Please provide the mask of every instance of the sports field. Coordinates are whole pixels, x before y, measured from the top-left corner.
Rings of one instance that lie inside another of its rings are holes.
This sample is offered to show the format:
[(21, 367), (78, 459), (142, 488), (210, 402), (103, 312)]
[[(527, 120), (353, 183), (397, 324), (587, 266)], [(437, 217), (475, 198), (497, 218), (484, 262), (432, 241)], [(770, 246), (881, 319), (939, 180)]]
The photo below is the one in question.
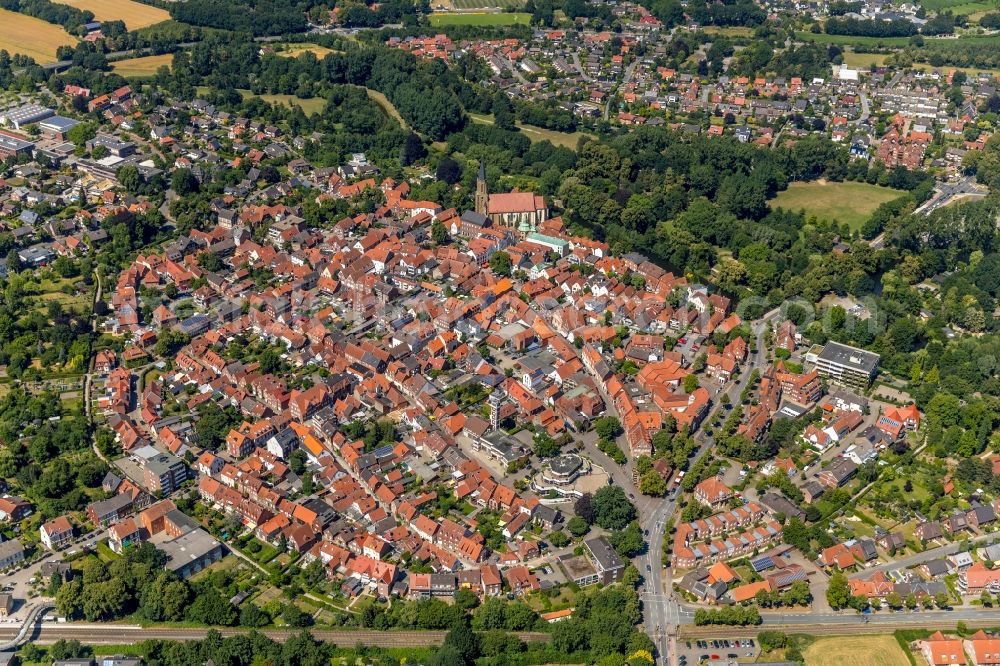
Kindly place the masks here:
[(806, 666), (907, 666), (911, 663), (903, 650), (892, 636), (884, 635), (864, 635), (860, 636), (819, 638), (803, 651)]
[(793, 211), (804, 210), (807, 216), (814, 215), (819, 219), (834, 220), (848, 224), (852, 230), (859, 229), (864, 222), (879, 205), (904, 195), (904, 191), (856, 182), (828, 182), (824, 180), (807, 182), (795, 182), (769, 202), (773, 210), (779, 207)]
[(97, 21), (123, 20), (129, 31), (145, 27), (170, 19), (169, 13), (162, 9), (130, 0), (60, 0), (61, 3), (83, 10), (92, 11)]
[(526, 13), (517, 13), (497, 12), (495, 13), (432, 13), (429, 18), (431, 25), (435, 27), (461, 25), (497, 26), (506, 25), (529, 25), (531, 15)]
[(118, 74), (125, 77), (144, 77), (153, 76), (161, 66), (171, 67), (173, 55), (169, 54), (163, 54), (118, 61), (112, 62), (112, 69)]
[(40, 64), (56, 62), (56, 50), (58, 46), (75, 44), (77, 40), (58, 26), (26, 15), (0, 8), (0, 48), (8, 51), (11, 55), (20, 54), (31, 57)]

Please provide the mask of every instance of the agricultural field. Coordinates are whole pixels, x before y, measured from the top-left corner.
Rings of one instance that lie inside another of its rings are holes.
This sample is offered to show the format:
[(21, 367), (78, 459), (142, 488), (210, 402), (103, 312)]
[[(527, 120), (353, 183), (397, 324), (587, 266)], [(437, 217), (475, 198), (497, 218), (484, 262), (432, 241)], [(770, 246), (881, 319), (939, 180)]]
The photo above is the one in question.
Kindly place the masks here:
[(61, 3), (83, 10), (92, 11), (97, 21), (123, 20), (129, 31), (149, 26), (170, 19), (169, 13), (162, 9), (130, 0), (61, 0)]
[(828, 182), (823, 179), (806, 183), (800, 182), (793, 183), (770, 202), (772, 208), (780, 207), (793, 211), (804, 210), (807, 216), (814, 215), (819, 219), (835, 220), (849, 225), (852, 230), (859, 229), (873, 211), (880, 205), (904, 195), (903, 191), (856, 182)]
[(502, 25), (529, 25), (531, 15), (526, 13), (517, 13), (497, 12), (495, 13), (432, 13), (429, 18), (430, 24), (434, 27), (461, 25), (497, 26)]
[(848, 641), (843, 637), (820, 638), (803, 650), (806, 666), (907, 666), (910, 662), (903, 650), (894, 638), (888, 635), (873, 635), (869, 636), (851, 636)]
[(112, 69), (121, 76), (128, 77), (146, 77), (153, 76), (161, 66), (171, 67), (173, 56), (169, 54), (158, 55), (136, 58), (118, 61), (112, 63)]
[(60, 27), (42, 20), (0, 8), (0, 49), (8, 51), (11, 55), (20, 54), (31, 57), (40, 64), (56, 62), (56, 51), (59, 46), (75, 44), (76, 39)]
[[(517, 122), (517, 126), (532, 142), (547, 140), (554, 145), (567, 147), (575, 150), (581, 137), (591, 135), (580, 131), (569, 133), (546, 129), (531, 125), (527, 125)], [(470, 120), (479, 124), (494, 124), (492, 115), (469, 113)]]

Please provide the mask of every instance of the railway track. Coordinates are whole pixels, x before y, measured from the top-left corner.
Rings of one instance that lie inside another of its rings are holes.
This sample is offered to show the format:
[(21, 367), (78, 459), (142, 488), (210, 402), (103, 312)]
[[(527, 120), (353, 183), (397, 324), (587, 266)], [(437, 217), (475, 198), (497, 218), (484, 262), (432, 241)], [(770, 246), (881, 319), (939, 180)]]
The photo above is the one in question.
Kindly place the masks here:
[[(35, 643), (42, 645), (51, 644), (61, 639), (71, 640), (75, 639), (90, 645), (113, 645), (134, 643), (145, 640), (159, 640), (180, 641), (204, 639), (210, 628), (143, 627), (134, 625), (102, 624), (42, 623), (29, 638)], [(443, 642), (446, 631), (380, 631), (362, 630), (356, 631), (313, 628), (309, 630), (315, 638), (340, 645), (353, 645), (360, 643), (367, 646), (422, 647), (438, 645)], [(302, 630), (266, 629), (258, 632), (280, 642)], [(521, 632), (517, 635), (526, 642), (550, 640), (548, 634), (537, 632)], [(1, 627), (0, 632), (0, 641), (13, 639), (18, 633), (17, 627)], [(249, 632), (244, 629), (218, 628), (218, 632), (225, 637)]]

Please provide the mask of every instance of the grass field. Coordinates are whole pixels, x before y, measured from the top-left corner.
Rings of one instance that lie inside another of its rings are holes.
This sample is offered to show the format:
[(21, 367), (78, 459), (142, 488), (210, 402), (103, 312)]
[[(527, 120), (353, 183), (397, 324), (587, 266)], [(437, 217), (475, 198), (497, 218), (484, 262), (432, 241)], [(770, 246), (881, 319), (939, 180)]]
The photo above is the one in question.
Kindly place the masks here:
[(285, 49), (280, 51), (276, 51), (276, 54), (282, 57), (297, 57), (308, 52), (313, 53), (319, 60), (331, 53), (338, 53), (338, 51), (315, 44), (307, 43), (295, 43), (285, 45)]
[(805, 31), (796, 31), (796, 38), (802, 41), (810, 41), (822, 44), (853, 45), (855, 44), (873, 46), (877, 45), (890, 46), (906, 46), (909, 42), (909, 37), (873, 37), (838, 35), (831, 35), (823, 33), (813, 33)]
[(805, 210), (807, 215), (814, 215), (819, 219), (835, 220), (849, 225), (852, 230), (858, 229), (873, 211), (881, 204), (904, 195), (902, 191), (863, 183), (851, 182), (830, 183), (821, 180), (806, 183), (795, 182), (769, 202), (772, 208), (780, 207), (794, 211)]
[(518, 8), (524, 6), (526, 0), (449, 0), (450, 5), (456, 9), (473, 9), (496, 8)]
[(872, 636), (852, 636), (848, 641), (841, 637), (819, 638), (803, 651), (806, 666), (907, 666), (910, 662), (903, 650), (892, 636), (870, 635)]
[(844, 64), (851, 68), (860, 69), (866, 69), (872, 64), (879, 66), (884, 65), (889, 54), (867, 53), (856, 53), (852, 50), (848, 50), (843, 53)]
[(938, 11), (949, 10), (956, 15), (961, 14), (970, 14), (979, 11), (987, 11), (994, 8), (991, 2), (983, 0), (921, 0), (917, 3), (929, 10)]
[[(266, 94), (258, 96), (263, 100), (272, 104), (279, 104), (287, 106), (296, 105), (300, 107), (306, 115), (313, 115), (320, 112), (324, 109), (326, 103), (324, 99), (320, 98), (303, 99), (292, 95), (280, 94)], [(247, 94), (244, 90), (240, 92)]]
[[(325, 99), (321, 98), (304, 99), (292, 95), (282, 94), (271, 94), (255, 95), (251, 91), (244, 89), (236, 89), (244, 98), (249, 97), (257, 97), (271, 104), (281, 104), (287, 106), (294, 104), (300, 107), (307, 115), (311, 115), (321, 112), (325, 106)], [(200, 95), (208, 94), (209, 88), (204, 86), (198, 86), (195, 91)]]
[[(855, 53), (850, 50), (843, 52), (844, 64), (850, 67), (865, 70), (872, 64), (879, 66), (884, 65), (888, 57), (888, 54), (869, 53)], [(935, 68), (928, 64), (924, 63), (913, 63), (912, 68), (928, 72), (936, 69), (944, 74), (953, 70), (962, 71), (967, 75), (974, 76), (981, 72), (985, 71), (995, 76), (999, 73), (998, 70), (985, 70), (981, 68), (955, 67), (947, 65)]]
[(0, 48), (8, 51), (11, 55), (20, 54), (31, 57), (41, 64), (56, 62), (56, 50), (58, 46), (75, 44), (76, 40), (59, 26), (22, 14), (0, 8)]
[[(540, 141), (547, 140), (554, 145), (567, 147), (575, 150), (579, 140), (582, 136), (592, 136), (584, 132), (577, 132), (569, 133), (550, 130), (520, 123), (516, 123), (517, 127), (532, 141)], [(473, 122), (481, 124), (493, 124), (493, 120), (492, 115), (470, 113), (468, 114)]]
[(144, 77), (153, 76), (161, 66), (171, 67), (173, 56), (170, 54), (164, 54), (117, 61), (112, 63), (112, 69), (118, 74), (125, 77)]
[(700, 29), (706, 33), (713, 35), (722, 35), (728, 37), (751, 37), (754, 33), (752, 28), (741, 26), (706, 26)]
[(430, 24), (434, 27), (461, 25), (495, 26), (506, 25), (529, 25), (531, 15), (526, 13), (516, 13), (498, 12), (496, 13), (432, 13), (429, 18)]
[(93, 12), (95, 19), (99, 21), (122, 20), (129, 31), (149, 26), (170, 19), (169, 13), (162, 9), (130, 0), (60, 0), (62, 4)]
[(393, 118), (405, 129), (409, 128), (408, 123), (404, 120), (395, 107), (387, 98), (383, 93), (366, 87), (366, 91), (369, 98), (377, 103), (389, 116)]

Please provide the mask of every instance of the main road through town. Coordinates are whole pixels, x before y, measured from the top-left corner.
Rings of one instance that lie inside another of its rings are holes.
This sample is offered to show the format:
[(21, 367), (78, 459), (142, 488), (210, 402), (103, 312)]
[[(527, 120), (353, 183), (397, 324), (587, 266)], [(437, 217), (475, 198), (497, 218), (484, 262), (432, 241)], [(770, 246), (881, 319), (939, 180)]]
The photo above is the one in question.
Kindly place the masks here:
[[(649, 547), (645, 554), (636, 559), (636, 565), (645, 578), (642, 596), (644, 628), (655, 644), (662, 664), (670, 664), (670, 636), (681, 624), (689, 624), (693, 621), (694, 613), (674, 596), (670, 579), (664, 576), (664, 568), (661, 561), (664, 541), (669, 536), (665, 534), (666, 525), (676, 510), (679, 491), (670, 493), (666, 499), (650, 504), (639, 504), (640, 525), (649, 532)], [(780, 312), (776, 309), (767, 313), (752, 325), (756, 338), (756, 346), (749, 365), (742, 374), (740, 379), (725, 390), (731, 404), (738, 404), (740, 395), (749, 383), (753, 368), (763, 370), (767, 362), (764, 338), (770, 321)], [(715, 440), (701, 432), (697, 436), (699, 446), (692, 460), (692, 464), (711, 451)]]

